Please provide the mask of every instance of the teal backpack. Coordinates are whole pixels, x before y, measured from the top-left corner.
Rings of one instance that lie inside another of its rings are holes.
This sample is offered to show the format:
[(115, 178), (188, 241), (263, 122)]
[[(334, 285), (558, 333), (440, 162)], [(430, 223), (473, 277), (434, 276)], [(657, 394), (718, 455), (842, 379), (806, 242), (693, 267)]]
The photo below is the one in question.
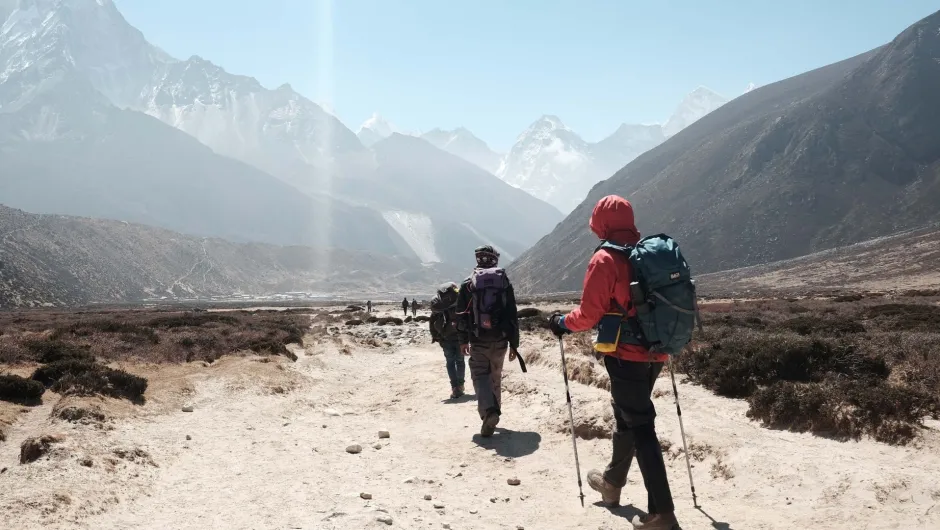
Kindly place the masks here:
[[(633, 279), (630, 286), (631, 302), (637, 313), (636, 318), (622, 318), (615, 324), (618, 328), (616, 334), (618, 342), (641, 345), (656, 353), (678, 355), (691, 340), (695, 325), (702, 329), (698, 311), (695, 283), (691, 278), (691, 271), (676, 242), (668, 235), (660, 234), (643, 238), (634, 246), (622, 246), (606, 241), (602, 242), (595, 251), (604, 249), (622, 254), (628, 258), (632, 267)], [(626, 314), (626, 308), (619, 308)]]

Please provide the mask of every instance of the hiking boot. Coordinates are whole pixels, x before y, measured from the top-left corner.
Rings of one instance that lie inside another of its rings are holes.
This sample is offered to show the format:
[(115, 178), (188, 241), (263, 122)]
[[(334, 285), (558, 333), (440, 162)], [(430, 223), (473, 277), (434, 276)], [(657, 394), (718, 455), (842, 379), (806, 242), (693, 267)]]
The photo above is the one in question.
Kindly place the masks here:
[(499, 423), (500, 417), (499, 413), (493, 412), (488, 412), (486, 416), (483, 421), (481, 429), (481, 436), (485, 437), (489, 437), (493, 435), (495, 431), (496, 425)]
[(462, 384), (457, 387), (459, 392), (461, 396), (465, 395), (465, 386)]
[(635, 530), (680, 530), (678, 522), (673, 512), (670, 513), (650, 515), (643, 519), (638, 516), (633, 519), (632, 523)]
[(621, 492), (621, 488), (614, 487), (604, 478), (603, 473), (597, 470), (590, 470), (587, 476), (588, 485), (594, 490), (602, 494), (602, 503), (611, 506), (617, 506), (620, 504)]
[(460, 391), (460, 387), (452, 387), (452, 392), (450, 396), (450, 399), (456, 399), (462, 396), (464, 394)]

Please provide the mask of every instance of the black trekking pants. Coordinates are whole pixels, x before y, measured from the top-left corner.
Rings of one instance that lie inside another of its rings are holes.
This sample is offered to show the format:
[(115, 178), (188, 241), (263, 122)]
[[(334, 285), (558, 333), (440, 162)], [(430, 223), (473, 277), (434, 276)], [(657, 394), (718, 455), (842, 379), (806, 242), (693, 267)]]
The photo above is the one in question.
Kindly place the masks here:
[(611, 460), (604, 474), (606, 481), (617, 488), (625, 486), (628, 472), (635, 455), (648, 495), (648, 513), (653, 514), (674, 512), (674, 504), (666, 473), (665, 465), (654, 424), (656, 413), (651, 398), (653, 386), (663, 367), (663, 363), (655, 363), (624, 361), (606, 355), (605, 363), (610, 379), (613, 411), (616, 423), (612, 438), (613, 450)]

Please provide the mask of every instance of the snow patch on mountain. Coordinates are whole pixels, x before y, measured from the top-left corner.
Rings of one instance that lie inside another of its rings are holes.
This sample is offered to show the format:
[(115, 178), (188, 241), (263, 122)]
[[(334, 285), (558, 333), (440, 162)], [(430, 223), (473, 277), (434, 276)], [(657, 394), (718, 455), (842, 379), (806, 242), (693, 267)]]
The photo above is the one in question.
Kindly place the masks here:
[(441, 262), (435, 243), (433, 222), (427, 215), (403, 211), (386, 211), (381, 214), (387, 223), (400, 235), (423, 263), (437, 263)]
[(663, 127), (663, 131), (666, 137), (671, 137), (701, 118), (728, 102), (728, 99), (706, 87), (700, 86), (684, 98), (675, 111)]
[(502, 156), (493, 150), (482, 140), (477, 137), (466, 128), (462, 127), (449, 131), (437, 128), (421, 135), (421, 138), (438, 148), (464, 159), (491, 173), (495, 173), (499, 168)]

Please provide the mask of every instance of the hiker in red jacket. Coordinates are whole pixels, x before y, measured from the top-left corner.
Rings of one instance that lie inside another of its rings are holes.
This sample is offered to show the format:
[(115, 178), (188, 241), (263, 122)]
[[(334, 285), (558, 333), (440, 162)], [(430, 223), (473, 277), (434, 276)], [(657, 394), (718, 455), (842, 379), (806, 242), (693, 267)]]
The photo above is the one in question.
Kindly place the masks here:
[[(618, 505), (632, 460), (636, 457), (648, 494), (648, 515), (644, 520), (634, 519), (633, 524), (636, 529), (655, 530), (672, 530), (678, 527), (664, 462), (654, 423), (656, 413), (651, 397), (653, 385), (668, 358), (666, 354), (653, 354), (641, 345), (620, 342), (615, 352), (605, 354), (604, 363), (609, 374), (613, 408), (616, 424), (612, 437), (613, 453), (605, 471), (591, 470), (588, 474), (588, 482), (591, 488), (601, 493), (603, 502), (610, 505)], [(630, 317), (637, 313), (631, 304), (630, 289), (632, 278), (629, 262), (625, 256), (601, 249), (590, 259), (583, 286), (581, 304), (567, 315), (554, 314), (550, 322), (551, 331), (560, 338), (565, 333), (587, 331), (596, 326), (606, 312), (618, 312), (618, 307), (626, 308)], [(641, 238), (635, 224), (633, 206), (622, 197), (612, 195), (602, 198), (595, 207), (590, 222), (590, 228), (600, 239), (621, 245), (635, 245)]]

